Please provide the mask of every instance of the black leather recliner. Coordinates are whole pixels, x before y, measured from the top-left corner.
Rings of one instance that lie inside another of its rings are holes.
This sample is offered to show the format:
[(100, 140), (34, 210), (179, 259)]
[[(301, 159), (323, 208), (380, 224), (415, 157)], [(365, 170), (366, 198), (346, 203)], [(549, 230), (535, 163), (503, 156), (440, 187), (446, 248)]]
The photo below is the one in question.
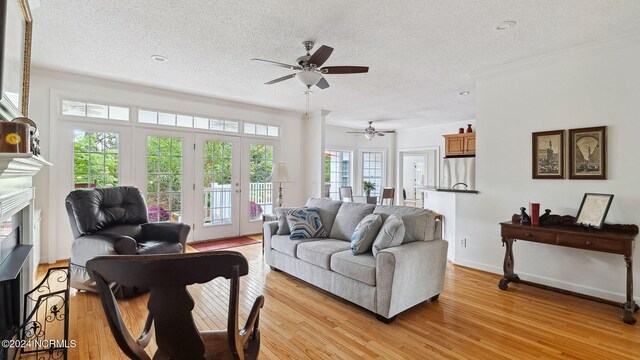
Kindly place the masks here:
[[(74, 237), (71, 254), (70, 267), (70, 284), (73, 288), (97, 292), (96, 284), (90, 277), (85, 267), (87, 261), (97, 256), (108, 255), (123, 255), (180, 253), (184, 252), (190, 227), (181, 223), (148, 223), (146, 203), (140, 189), (130, 186), (114, 187), (72, 191), (66, 198), (65, 203)], [(114, 293), (119, 298), (131, 297), (146, 292), (147, 289), (128, 288), (115, 284)]]

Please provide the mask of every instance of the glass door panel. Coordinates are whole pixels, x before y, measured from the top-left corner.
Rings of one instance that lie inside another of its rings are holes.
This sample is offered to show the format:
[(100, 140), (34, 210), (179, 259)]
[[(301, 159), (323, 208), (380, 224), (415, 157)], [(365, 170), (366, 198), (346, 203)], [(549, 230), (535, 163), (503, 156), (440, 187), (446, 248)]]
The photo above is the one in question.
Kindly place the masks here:
[(262, 228), (262, 214), (272, 214), (275, 200), (275, 194), (273, 184), (270, 180), (271, 171), (274, 161), (274, 154), (276, 147), (276, 142), (268, 140), (244, 138), (243, 143), (242, 184), (240, 218), (241, 216), (241, 234), (253, 234), (260, 233)]
[(232, 137), (201, 135), (197, 135), (196, 143), (195, 190), (196, 188), (195, 203), (194, 240), (205, 240), (235, 236), (239, 235), (239, 199), (240, 195), (239, 174), (239, 139)]

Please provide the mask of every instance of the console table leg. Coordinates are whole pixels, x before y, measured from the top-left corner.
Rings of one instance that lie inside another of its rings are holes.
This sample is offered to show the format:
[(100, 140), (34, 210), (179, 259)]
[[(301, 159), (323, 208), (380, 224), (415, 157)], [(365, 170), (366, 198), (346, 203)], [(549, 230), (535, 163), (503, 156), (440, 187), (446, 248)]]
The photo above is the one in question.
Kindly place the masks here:
[(502, 241), (504, 245), (506, 245), (504, 261), (503, 266), (504, 276), (499, 282), (498, 287), (502, 290), (507, 290), (509, 282), (514, 281), (520, 281), (519, 277), (514, 272), (514, 268), (513, 245), (514, 239), (507, 238), (503, 238)]
[(637, 321), (633, 315), (636, 310), (637, 306), (633, 298), (633, 283), (632, 260), (632, 255), (625, 255), (624, 257), (627, 269), (626, 299), (624, 306), (623, 315), (623, 321), (628, 324), (633, 324)]

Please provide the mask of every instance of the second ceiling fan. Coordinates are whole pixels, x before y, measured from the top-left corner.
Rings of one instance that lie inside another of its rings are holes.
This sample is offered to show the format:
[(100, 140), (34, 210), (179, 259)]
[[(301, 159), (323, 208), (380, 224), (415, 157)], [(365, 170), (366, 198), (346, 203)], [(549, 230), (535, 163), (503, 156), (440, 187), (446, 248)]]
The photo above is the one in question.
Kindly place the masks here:
[(303, 44), (308, 54), (296, 58), (296, 65), (291, 65), (284, 63), (255, 58), (250, 60), (264, 62), (276, 66), (287, 68), (293, 70), (299, 70), (299, 72), (287, 75), (270, 81), (264, 84), (270, 85), (284, 81), (295, 77), (308, 89), (315, 85), (321, 89), (329, 88), (329, 84), (326, 80), (323, 75), (363, 73), (368, 72), (369, 68), (364, 66), (331, 66), (321, 67), (327, 60), (333, 51), (333, 48), (323, 45), (312, 54), (310, 52), (316, 44), (312, 41), (305, 41)]

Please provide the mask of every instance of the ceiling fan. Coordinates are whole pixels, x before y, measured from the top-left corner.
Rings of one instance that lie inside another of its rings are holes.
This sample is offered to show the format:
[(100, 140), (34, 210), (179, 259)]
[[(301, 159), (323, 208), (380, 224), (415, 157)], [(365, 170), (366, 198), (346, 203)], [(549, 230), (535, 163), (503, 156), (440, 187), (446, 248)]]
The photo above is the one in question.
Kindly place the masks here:
[(385, 134), (390, 133), (394, 133), (396, 132), (392, 130), (384, 131), (376, 131), (372, 124), (373, 121), (369, 121), (369, 126), (362, 131), (352, 132), (346, 132), (349, 133), (363, 134), (366, 139), (371, 140), (376, 136), (385, 136)]
[(306, 41), (302, 43), (307, 51), (306, 55), (301, 56), (296, 59), (296, 65), (291, 65), (273, 61), (255, 58), (250, 60), (264, 62), (276, 66), (287, 68), (293, 70), (299, 70), (299, 72), (291, 74), (266, 82), (265, 85), (270, 85), (284, 81), (295, 77), (304, 85), (309, 89), (314, 85), (322, 89), (328, 88), (329, 84), (323, 76), (325, 74), (333, 75), (334, 74), (368, 73), (369, 68), (362, 66), (331, 66), (321, 67), (327, 60), (333, 51), (333, 48), (323, 45), (312, 54), (310, 52), (316, 44), (312, 41)]

